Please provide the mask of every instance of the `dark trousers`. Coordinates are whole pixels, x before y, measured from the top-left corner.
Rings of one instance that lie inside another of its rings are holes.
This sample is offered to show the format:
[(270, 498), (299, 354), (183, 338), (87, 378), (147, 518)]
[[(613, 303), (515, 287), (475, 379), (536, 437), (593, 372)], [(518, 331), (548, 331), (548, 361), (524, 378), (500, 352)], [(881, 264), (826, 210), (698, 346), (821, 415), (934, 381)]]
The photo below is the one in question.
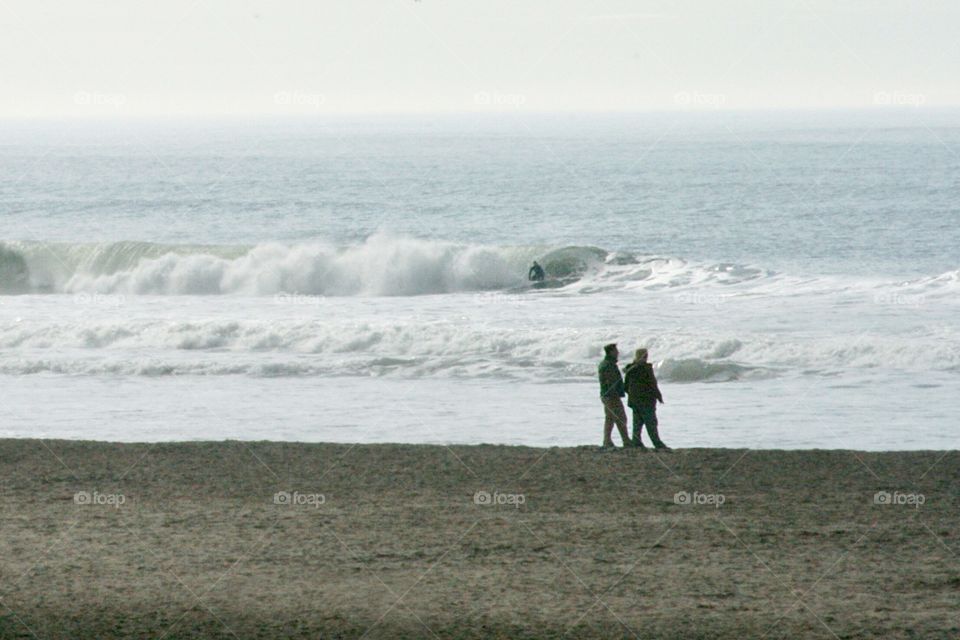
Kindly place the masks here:
[(658, 428), (658, 420), (656, 414), (656, 403), (651, 404), (645, 404), (631, 407), (633, 414), (633, 435), (632, 439), (634, 444), (638, 445), (642, 444), (642, 440), (641, 435), (643, 426), (646, 425), (648, 435), (654, 447), (661, 448), (666, 446), (659, 437)]

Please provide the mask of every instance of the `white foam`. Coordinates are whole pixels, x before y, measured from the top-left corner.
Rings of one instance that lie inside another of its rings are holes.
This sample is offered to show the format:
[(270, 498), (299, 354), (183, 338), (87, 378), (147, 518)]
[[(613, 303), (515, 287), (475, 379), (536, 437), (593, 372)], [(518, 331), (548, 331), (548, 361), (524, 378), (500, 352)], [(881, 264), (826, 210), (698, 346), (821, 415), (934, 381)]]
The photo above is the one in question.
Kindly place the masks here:
[(539, 253), (536, 248), (490, 247), (380, 235), (371, 236), (362, 244), (339, 248), (321, 243), (290, 245), (271, 243), (251, 247), (173, 246), (129, 242), (87, 245), (32, 243), (6, 243), (7, 250), (25, 258), (32, 291), (119, 293), (123, 294), (210, 295), (222, 294), (265, 295), (288, 291), (319, 295), (411, 295), (501, 289), (524, 284), (528, 262)]
[(885, 281), (874, 278), (807, 277), (781, 274), (750, 265), (691, 263), (677, 258), (611, 253), (592, 247), (489, 246), (420, 239), (379, 233), (358, 244), (342, 247), (319, 243), (289, 245), (274, 243), (246, 246), (167, 245), (139, 242), (88, 244), (0, 242), (0, 293), (90, 293), (136, 295), (239, 295), (258, 296), (285, 293), (332, 296), (398, 296), (526, 289), (526, 271), (532, 259), (540, 259), (551, 273), (563, 278), (563, 292), (584, 294), (636, 289), (649, 291), (672, 290), (686, 302), (709, 304), (744, 295), (788, 296), (809, 295), (835, 295), (842, 292), (868, 293), (879, 301), (923, 301), (925, 297), (954, 293), (960, 280), (960, 270), (907, 281)]
[[(607, 329), (531, 326), (493, 327), (479, 321), (409, 321), (332, 319), (321, 314), (316, 318), (256, 320), (245, 319), (180, 321), (167, 319), (126, 318), (115, 321), (77, 317), (60, 320), (0, 323), (0, 349), (6, 352), (0, 371), (11, 374), (47, 371), (56, 373), (159, 375), (163, 374), (336, 375), (454, 376), (542, 379), (592, 378), (599, 355), (599, 346), (617, 337)], [(793, 373), (826, 373), (846, 368), (898, 368), (908, 370), (955, 370), (960, 364), (960, 345), (947, 334), (904, 337), (894, 340), (884, 335), (822, 336), (804, 338), (772, 337), (741, 329), (737, 337), (659, 330), (646, 335), (630, 333), (624, 344), (648, 344), (658, 360), (657, 368), (663, 378), (674, 382), (729, 381)]]

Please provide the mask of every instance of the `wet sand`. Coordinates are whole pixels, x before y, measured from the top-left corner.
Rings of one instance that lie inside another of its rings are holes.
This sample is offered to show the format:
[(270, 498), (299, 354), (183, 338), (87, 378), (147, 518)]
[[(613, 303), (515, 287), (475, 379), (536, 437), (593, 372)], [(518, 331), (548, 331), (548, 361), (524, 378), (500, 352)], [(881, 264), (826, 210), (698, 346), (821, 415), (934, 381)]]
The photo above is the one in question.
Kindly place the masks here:
[(956, 452), (764, 451), (697, 449), (660, 454), (578, 448), (542, 449), (500, 446), (348, 445), (257, 442), (134, 444), (0, 439), (0, 638), (132, 637), (137, 638), (448, 638), (956, 638), (960, 633), (960, 461)]

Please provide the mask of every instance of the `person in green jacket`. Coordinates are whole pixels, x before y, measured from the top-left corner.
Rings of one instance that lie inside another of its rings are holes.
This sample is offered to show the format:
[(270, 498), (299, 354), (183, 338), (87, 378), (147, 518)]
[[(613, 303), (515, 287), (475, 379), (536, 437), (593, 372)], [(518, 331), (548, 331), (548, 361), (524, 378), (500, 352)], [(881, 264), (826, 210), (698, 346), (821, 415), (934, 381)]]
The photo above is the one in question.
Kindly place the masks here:
[(627, 418), (622, 399), (625, 394), (624, 383), (619, 369), (617, 365), (618, 355), (618, 349), (616, 344), (611, 343), (604, 346), (605, 356), (598, 366), (598, 374), (600, 386), (600, 396), (604, 409), (603, 447), (614, 447), (611, 437), (614, 424), (616, 425), (622, 439), (624, 448), (632, 446), (627, 430)]
[(654, 448), (660, 450), (671, 450), (660, 438), (658, 431), (658, 420), (656, 414), (656, 406), (657, 402), (663, 403), (663, 398), (658, 386), (652, 365), (648, 361), (648, 351), (644, 348), (636, 349), (634, 361), (626, 366), (624, 383), (628, 397), (628, 405), (633, 411), (633, 445), (645, 449), (641, 436), (644, 423)]

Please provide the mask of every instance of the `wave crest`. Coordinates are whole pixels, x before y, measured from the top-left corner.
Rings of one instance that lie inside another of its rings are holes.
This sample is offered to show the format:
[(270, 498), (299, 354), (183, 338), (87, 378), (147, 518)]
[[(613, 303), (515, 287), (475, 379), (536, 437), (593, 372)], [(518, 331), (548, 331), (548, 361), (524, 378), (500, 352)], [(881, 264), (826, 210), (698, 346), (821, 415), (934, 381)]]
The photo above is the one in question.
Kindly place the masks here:
[(826, 276), (802, 277), (788, 276), (750, 265), (693, 263), (676, 258), (644, 256), (586, 246), (549, 247), (477, 245), (377, 234), (358, 244), (342, 247), (320, 242), (292, 245), (276, 243), (253, 245), (169, 245), (130, 241), (94, 244), (27, 242), (0, 242), (0, 294), (49, 293), (142, 295), (239, 295), (256, 296), (294, 293), (315, 296), (403, 296), (490, 291), (522, 292), (530, 288), (525, 274), (535, 258), (547, 269), (548, 281), (544, 286), (584, 294), (623, 289), (674, 290), (677, 302), (717, 307), (749, 287), (751, 292), (777, 296), (837, 294), (866, 296), (875, 302), (919, 305), (935, 297), (952, 294), (960, 281), (959, 270), (903, 282)]
[(589, 247), (571, 247), (545, 252), (535, 247), (495, 247), (396, 237), (378, 234), (361, 244), (343, 248), (321, 243), (289, 245), (275, 243), (247, 246), (160, 245), (142, 242), (125, 242), (98, 244), (0, 243), (0, 275), (9, 286), (3, 293), (39, 292), (72, 293), (85, 292), (131, 294), (196, 295), (238, 294), (261, 295), (292, 292), (314, 295), (416, 295), (504, 289), (526, 285), (526, 271), (532, 259), (542, 259), (549, 275), (574, 280), (602, 261), (607, 252)]

